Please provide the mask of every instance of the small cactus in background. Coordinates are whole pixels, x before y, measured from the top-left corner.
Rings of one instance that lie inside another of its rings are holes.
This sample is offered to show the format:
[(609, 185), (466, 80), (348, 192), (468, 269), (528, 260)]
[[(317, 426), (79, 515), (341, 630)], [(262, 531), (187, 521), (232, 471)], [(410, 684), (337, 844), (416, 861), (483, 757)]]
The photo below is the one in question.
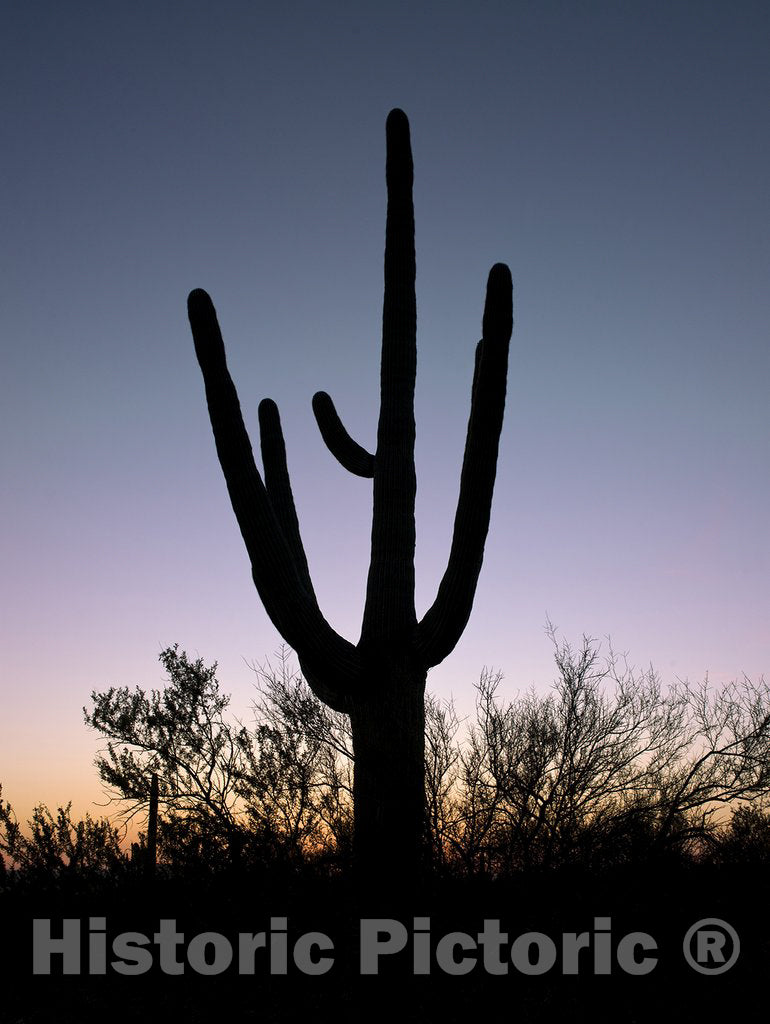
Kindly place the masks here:
[(159, 800), (159, 782), (157, 773), (153, 772), (151, 776), (147, 841), (147, 855), (146, 870), (149, 877), (153, 877), (156, 869), (157, 853), (158, 810)]
[(449, 561), (433, 604), (418, 622), (414, 604), (415, 500), (416, 494), (414, 396), (416, 369), (416, 323), (413, 174), (408, 120), (397, 108), (387, 118), (387, 202), (380, 410), (375, 452), (371, 453), (349, 436), (328, 394), (318, 392), (312, 406), (324, 441), (334, 457), (353, 474), (374, 480), (371, 555), (361, 635), (355, 646), (335, 632), (319, 610), (299, 530), (278, 410), (269, 398), (258, 405), (264, 480), (257, 469), (235, 389), (226, 365), (225, 351), (213, 304), (205, 290), (193, 290), (188, 299), (189, 317), (205, 389), (216, 446), (234, 510), (250, 558), (255, 586), (273, 624), (296, 653), (309, 686), (329, 706), (350, 715), (354, 749), (354, 857), (363, 874), (374, 882), (414, 877), (424, 854), (424, 694), (427, 672), (452, 652), (468, 620), (481, 567), (488, 528), (505, 399), (508, 351), (512, 327), (512, 283), (508, 267), (497, 263), (489, 273), (481, 339), (476, 348), (470, 415)]

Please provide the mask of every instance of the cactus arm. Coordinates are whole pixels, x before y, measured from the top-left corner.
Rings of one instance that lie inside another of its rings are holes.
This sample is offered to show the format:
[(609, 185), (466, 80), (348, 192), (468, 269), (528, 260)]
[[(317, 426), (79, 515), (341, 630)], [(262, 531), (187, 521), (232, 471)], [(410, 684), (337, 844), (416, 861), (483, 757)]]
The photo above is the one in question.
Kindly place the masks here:
[(489, 273), (483, 323), (482, 339), (477, 348), (472, 398), (461, 477), (460, 490), (448, 563), (435, 600), (418, 625), (417, 636), (418, 651), (425, 665), (431, 667), (443, 660), (455, 646), (469, 618), (482, 563), (485, 540), (488, 532), (499, 442), (504, 411), (509, 342), (512, 330), (512, 288), (510, 272), (504, 264), (496, 264)]
[(416, 373), (416, 319), (414, 217), (412, 195), (413, 169), (408, 120), (401, 110), (390, 111), (386, 126), (387, 153), (386, 160), (387, 199), (380, 402), (374, 478), (371, 555), (362, 628), (361, 643), (380, 645), (412, 636), (416, 621), (414, 602), (415, 498), (416, 494), (414, 396)]
[[(201, 289), (195, 289), (188, 298), (188, 311), (198, 360), (203, 374), (210, 417), (217, 451), (234, 511), (251, 561), (254, 582), (268, 615), (285, 640), (308, 663), (329, 666), (324, 676), (335, 681), (327, 685), (341, 703), (360, 675), (360, 660), (355, 648), (332, 629), (321, 614), (312, 591), (304, 583), (300, 566), (280, 525), (264, 484), (256, 467), (250, 442), (243, 420), (236, 390), (227, 368), (224, 346), (211, 298)], [(275, 477), (277, 459), (272, 457), (271, 476)]]
[(272, 399), (263, 399), (258, 408), (261, 448), (265, 487), (269, 501), (294, 559), (294, 563), (302, 585), (315, 602), (316, 598), (301, 537), (287, 466), (285, 444), (277, 405)]
[[(301, 537), (288, 471), (285, 446), (278, 407), (272, 399), (263, 399), (258, 408), (265, 489), (271, 506), (294, 559), (294, 564), (301, 582), (317, 607), (317, 602)], [(346, 691), (331, 685), (323, 672), (319, 673), (314, 667), (312, 660), (299, 656), (300, 663), (305, 679), (319, 698), (337, 711), (347, 711)]]
[(320, 391), (313, 396), (312, 407), (323, 439), (329, 450), (346, 470), (355, 475), (367, 478), (374, 477), (374, 456), (352, 439), (339, 418), (332, 400), (327, 393)]

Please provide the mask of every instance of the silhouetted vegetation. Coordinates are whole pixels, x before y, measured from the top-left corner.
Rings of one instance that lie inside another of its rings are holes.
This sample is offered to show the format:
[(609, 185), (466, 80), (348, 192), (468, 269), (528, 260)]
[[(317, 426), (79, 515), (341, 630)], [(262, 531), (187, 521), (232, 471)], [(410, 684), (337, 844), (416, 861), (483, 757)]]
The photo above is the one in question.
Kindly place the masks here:
[[(755, 845), (764, 817), (756, 807), (770, 792), (770, 694), (765, 684), (735, 683), (718, 691), (681, 682), (665, 691), (653, 670), (639, 675), (612, 653), (601, 661), (598, 645), (586, 638), (578, 652), (552, 635), (558, 676), (549, 694), (529, 693), (507, 700), (501, 696), (502, 676), (485, 671), (478, 682), (475, 721), (461, 724), (452, 703), (426, 702), (425, 810), (435, 873), (502, 877), (516, 871), (574, 865), (597, 867), (656, 859), (703, 860), (750, 834)], [(152, 772), (159, 774), (161, 807), (160, 858), (174, 865), (192, 857), (196, 863), (283, 861), (340, 868), (350, 861), (353, 755), (349, 718), (318, 701), (282, 650), (277, 664), (260, 667), (255, 725), (250, 729), (224, 716), (230, 698), (220, 693), (214, 670), (171, 647), (160, 655), (170, 679), (165, 691), (115, 689), (93, 694), (86, 722), (110, 740), (97, 761), (99, 774), (129, 818), (146, 809)]]
[[(680, 682), (665, 691), (653, 670), (639, 675), (612, 653), (602, 661), (598, 645), (586, 638), (577, 652), (553, 636), (557, 676), (551, 692), (502, 697), (502, 674), (485, 671), (478, 682), (474, 720), (460, 723), (453, 703), (426, 702), (424, 803), (435, 876), (501, 878), (525, 871), (574, 867), (602, 869), (624, 864), (766, 861), (770, 847), (770, 694), (766, 685), (745, 680), (717, 690)], [(118, 872), (126, 865), (119, 826), (146, 818), (152, 774), (159, 778), (158, 858), (164, 870), (197, 872), (282, 866), (334, 876), (350, 866), (353, 820), (353, 754), (349, 717), (326, 706), (314, 695), (282, 649), (275, 664), (258, 665), (253, 725), (247, 726), (227, 715), (231, 697), (221, 692), (215, 665), (207, 666), (173, 646), (160, 654), (169, 682), (160, 691), (116, 686), (94, 694), (84, 721), (108, 740), (94, 763), (116, 809), (112, 819), (72, 821), (69, 806), (52, 811), (38, 805), (24, 831), (7, 803), (0, 802), (0, 847), (13, 874), (56, 879), (70, 873)], [(147, 847), (141, 831), (132, 853), (140, 861)]]
[[(553, 636), (557, 674), (552, 690), (504, 696), (501, 674), (484, 671), (477, 687), (476, 714), (464, 723), (451, 703), (426, 700), (424, 803), (431, 839), (431, 868), (420, 891), (403, 903), (363, 903), (350, 877), (353, 755), (349, 719), (318, 701), (284, 651), (257, 671), (254, 721), (245, 725), (231, 717), (213, 665), (190, 659), (175, 645), (159, 655), (169, 677), (162, 690), (116, 687), (94, 693), (84, 719), (107, 740), (95, 764), (115, 803), (112, 819), (73, 821), (70, 807), (38, 806), (24, 829), (9, 804), (0, 800), (1, 893), (8, 936), (28, 933), (30, 917), (108, 919), (110, 929), (152, 934), (161, 918), (174, 919), (183, 934), (257, 930), (274, 916), (287, 917), (294, 935), (314, 929), (332, 937), (337, 960), (329, 979), (294, 975), (258, 978), (260, 1019), (294, 1020), (323, 1006), (322, 1019), (356, 1020), (371, 1004), (371, 993), (405, 1018), (457, 1020), (494, 1009), (503, 982), (480, 969), (464, 978), (414, 977), (408, 953), (388, 964), (381, 983), (360, 976), (355, 946), (359, 919), (373, 913), (406, 922), (424, 915), (437, 937), (460, 929), (472, 935), (490, 918), (515, 935), (531, 929), (551, 935), (590, 928), (596, 915), (610, 917), (618, 932), (645, 929), (658, 941), (662, 968), (648, 983), (626, 977), (516, 978), (517, 1008), (522, 1019), (549, 1021), (555, 1013), (602, 1020), (718, 1005), (744, 1006), (749, 979), (768, 953), (763, 908), (770, 893), (770, 815), (768, 805), (768, 688), (745, 680), (719, 690), (682, 683), (665, 690), (652, 670), (639, 675), (611, 653), (602, 661), (598, 645), (586, 638), (576, 651)], [(79, 1021), (100, 1018), (116, 991), (136, 1013), (164, 1005), (196, 1022), (227, 1005), (250, 1018), (254, 979), (185, 976), (184, 992), (155, 971), (133, 983), (90, 977), (37, 979), (41, 1007), (31, 1017), (6, 995), (4, 1020)], [(742, 965), (705, 989), (702, 978), (670, 965), (690, 924), (710, 916), (727, 920), (741, 933)], [(160, 804), (157, 872), (147, 875), (145, 834), (128, 849), (121, 832), (147, 815), (151, 775), (157, 774)], [(29, 942), (6, 942), (6, 956), (29, 976)], [(663, 982), (681, 987), (681, 1002), (672, 1001)]]
[(106, 878), (120, 879), (128, 859), (121, 845), (121, 830), (106, 819), (93, 819), (88, 813), (82, 820), (72, 821), (70, 803), (52, 813), (44, 803), (35, 807), (25, 829), (21, 827), (10, 803), (2, 801), (2, 786), (0, 786), (0, 858), (4, 872), (0, 877), (0, 884), (10, 885), (15, 878), (50, 888), (71, 879), (83, 882)]
[(506, 702), (499, 697), (501, 676), (484, 672), (477, 689), (477, 717), (452, 760), (452, 784), (447, 786), (438, 848), (447, 862), (471, 873), (481, 870), (495, 874), (568, 865), (596, 867), (655, 859), (701, 859), (709, 857), (724, 833), (724, 806), (763, 800), (770, 790), (770, 692), (764, 682), (754, 685), (748, 679), (714, 691), (706, 684), (679, 683), (665, 691), (653, 670), (639, 676), (612, 653), (602, 663), (596, 644), (586, 638), (577, 653), (553, 635), (558, 676), (550, 695), (529, 694)]
[(114, 688), (92, 695), (93, 708), (84, 711), (86, 723), (108, 739), (107, 747), (95, 761), (101, 779), (120, 808), (120, 817), (127, 822), (147, 811), (152, 773), (158, 775), (160, 813), (158, 842), (161, 860), (172, 866), (209, 864), (213, 868), (226, 864), (340, 862), (349, 858), (352, 824), (352, 756), (348, 719), (322, 704), (289, 665), (286, 652), (281, 652), (277, 669), (260, 670), (260, 687), (255, 707), (256, 721), (252, 730), (224, 716), (231, 699), (220, 692), (215, 666), (207, 667), (173, 647), (159, 656), (170, 677), (168, 687), (145, 694), (141, 689)]

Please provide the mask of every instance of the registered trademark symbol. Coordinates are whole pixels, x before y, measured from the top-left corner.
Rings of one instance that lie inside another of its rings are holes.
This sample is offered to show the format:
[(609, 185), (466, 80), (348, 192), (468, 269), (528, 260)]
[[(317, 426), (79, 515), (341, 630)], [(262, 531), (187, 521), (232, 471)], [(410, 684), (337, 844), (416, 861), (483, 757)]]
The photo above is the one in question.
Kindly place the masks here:
[(701, 974), (716, 975), (728, 971), (736, 962), (740, 953), (740, 939), (734, 928), (722, 919), (710, 918), (698, 921), (689, 928), (683, 940), (683, 952), (686, 960), (690, 967)]

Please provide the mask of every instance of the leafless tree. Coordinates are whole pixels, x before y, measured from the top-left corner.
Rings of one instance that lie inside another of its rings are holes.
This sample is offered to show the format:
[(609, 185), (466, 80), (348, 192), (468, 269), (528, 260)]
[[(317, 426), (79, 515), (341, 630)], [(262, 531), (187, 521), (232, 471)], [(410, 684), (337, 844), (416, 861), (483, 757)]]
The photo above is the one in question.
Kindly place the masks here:
[(344, 860), (349, 855), (352, 835), (353, 754), (349, 717), (325, 705), (314, 695), (298, 671), (291, 666), (289, 649), (283, 645), (277, 653), (276, 661), (251, 665), (258, 678), (254, 709), (257, 722), (255, 740), (248, 749), (247, 764), (238, 790), (247, 808), (252, 826), (260, 830), (267, 827), (300, 854), (314, 853)]
[(697, 850), (713, 836), (720, 804), (757, 799), (768, 791), (768, 755), (770, 751), (770, 693), (764, 682), (732, 684), (718, 692), (681, 682), (664, 692), (654, 670), (638, 674), (612, 652), (601, 662), (597, 643), (586, 637), (577, 653), (552, 632), (558, 675), (552, 692), (544, 697), (533, 691), (508, 703), (499, 699), (500, 674), (484, 673), (478, 686), (477, 715), (465, 750), (462, 795), (466, 831), (458, 845), (474, 850), (473, 863), (484, 849), (500, 871), (574, 861), (609, 860), (616, 856)]

